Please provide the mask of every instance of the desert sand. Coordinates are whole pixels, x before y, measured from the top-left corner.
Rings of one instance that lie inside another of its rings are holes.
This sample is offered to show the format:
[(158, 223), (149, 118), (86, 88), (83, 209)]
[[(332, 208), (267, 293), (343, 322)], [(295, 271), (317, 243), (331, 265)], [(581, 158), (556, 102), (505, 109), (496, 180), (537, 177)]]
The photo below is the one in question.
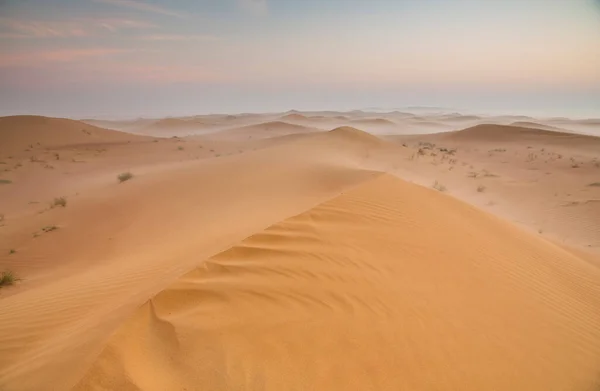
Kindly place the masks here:
[[(75, 120), (30, 116), (0, 117), (0, 270), (11, 271), (17, 280), (0, 288), (0, 390), (437, 390), (594, 390), (600, 386), (600, 139), (596, 120), (402, 111), (297, 112), (258, 114), (219, 114), (178, 118), (126, 120)], [(134, 177), (121, 182), (116, 177), (127, 171)]]

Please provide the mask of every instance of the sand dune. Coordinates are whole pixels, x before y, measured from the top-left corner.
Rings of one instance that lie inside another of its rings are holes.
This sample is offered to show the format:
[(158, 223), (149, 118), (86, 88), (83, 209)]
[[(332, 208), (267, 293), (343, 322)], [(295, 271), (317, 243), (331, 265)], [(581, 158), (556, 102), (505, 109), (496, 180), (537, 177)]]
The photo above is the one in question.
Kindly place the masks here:
[(168, 118), (166, 119), (161, 119), (144, 126), (139, 130), (142, 132), (146, 132), (150, 133), (158, 131), (159, 132), (182, 132), (198, 130), (203, 130), (217, 125), (213, 122), (210, 122), (203, 118), (184, 119), (178, 118)]
[(367, 183), (313, 209), (272, 226), (205, 262), (149, 301), (117, 331), (76, 389), (100, 389), (110, 384), (113, 388), (151, 390), (173, 389), (208, 390), (239, 389), (273, 390), (290, 389), (366, 390), (439, 389), (483, 390), (493, 384), (496, 389), (539, 390), (587, 389), (595, 383), (600, 362), (600, 288), (589, 280), (600, 278), (600, 272), (567, 252), (457, 201), (387, 175)]
[(560, 128), (548, 125), (533, 122), (523, 121), (517, 121), (510, 124), (510, 126), (513, 126), (523, 128), (542, 129), (540, 130), (556, 131), (566, 133), (565, 130)]
[[(292, 143), (249, 153), (191, 163), (141, 178), (121, 186), (112, 181), (67, 208), (36, 215), (24, 225), (10, 225), (6, 236), (0, 238), (0, 248), (6, 248), (15, 241), (20, 240), (18, 258), (30, 260), (16, 270), (27, 279), (19, 285), (20, 293), (0, 299), (0, 389), (42, 390), (50, 385), (55, 389), (68, 389), (80, 377), (102, 347), (102, 341), (107, 338), (128, 313), (187, 271), (201, 264), (203, 260), (275, 222), (308, 209), (377, 174), (354, 165), (371, 147), (337, 132), (318, 134)], [(33, 239), (30, 233), (50, 224), (60, 226), (59, 230)], [(17, 266), (17, 258), (3, 259), (4, 265)]]
[(351, 123), (358, 125), (384, 126), (396, 126), (397, 124), (390, 120), (382, 118), (369, 118), (365, 119), (360, 119), (352, 120)]
[(273, 121), (259, 124), (227, 129), (213, 134), (210, 136), (215, 138), (222, 139), (240, 140), (241, 139), (253, 139), (253, 140), (265, 138), (278, 137), (293, 134), (298, 134), (314, 132), (319, 130), (314, 128), (280, 121)]
[(449, 114), (446, 114), (438, 116), (434, 116), (435, 119), (443, 121), (459, 122), (468, 121), (477, 121), (482, 119), (482, 117), (473, 115), (463, 115), (459, 113), (453, 113)]
[(11, 116), (9, 117), (0, 117), (0, 154), (20, 152), (33, 146), (52, 147), (81, 144), (108, 143), (124, 143), (134, 141), (141, 141), (150, 139), (120, 132), (100, 128), (78, 121), (67, 119), (33, 116)]
[(529, 141), (533, 141), (544, 138), (544, 141), (559, 143), (565, 145), (565, 143), (591, 143), (595, 145), (600, 145), (600, 138), (592, 136), (531, 128), (514, 126), (501, 125), (482, 124), (473, 127), (458, 131), (441, 134), (445, 138), (451, 140), (476, 141), (514, 141), (518, 142)]
[(281, 120), (284, 121), (306, 121), (308, 118), (306, 116), (299, 114), (295, 113), (293, 114), (288, 114), (281, 117)]
[[(482, 125), (455, 132), (388, 138), (392, 143), (353, 127), (342, 126), (329, 131), (274, 120), (283, 114), (222, 116), (180, 117), (175, 123), (190, 121), (228, 123), (230, 128), (207, 136), (155, 140), (83, 125), (91, 134), (80, 131), (80, 121), (43, 119), (53, 127), (26, 126), (25, 133), (0, 132), (3, 138), (31, 142), (42, 135), (70, 147), (50, 171), (40, 163), (6, 158), (0, 141), (0, 161), (9, 161), (13, 182), (0, 188), (0, 211), (8, 216), (0, 225), (0, 265), (23, 278), (16, 286), (0, 289), (0, 390), (227, 390), (232, 389), (399, 390), (587, 390), (597, 386), (600, 357), (600, 260), (593, 251), (600, 246), (600, 186), (594, 185), (600, 165), (600, 138), (514, 126)], [(68, 190), (69, 206), (17, 214), (38, 193), (49, 199)], [(114, 175), (133, 166), (135, 179), (119, 185)], [(83, 137), (108, 143), (102, 148), (77, 147)], [(373, 118), (372, 112), (347, 112), (347, 121)], [(339, 112), (286, 113), (308, 117), (320, 114), (331, 120)], [(433, 182), (448, 185), (445, 194), (430, 188)]]

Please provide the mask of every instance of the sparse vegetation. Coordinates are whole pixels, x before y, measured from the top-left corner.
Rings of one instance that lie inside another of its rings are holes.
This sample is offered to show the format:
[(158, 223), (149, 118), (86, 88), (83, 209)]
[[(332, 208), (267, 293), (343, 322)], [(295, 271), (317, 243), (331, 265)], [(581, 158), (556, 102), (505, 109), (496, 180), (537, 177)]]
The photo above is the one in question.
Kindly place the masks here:
[(62, 207), (66, 207), (67, 203), (67, 201), (66, 197), (56, 197), (58, 198), (54, 198), (53, 202), (51, 204), (51, 208), (58, 207), (58, 206)]
[(479, 185), (477, 188), (477, 192), (480, 192), (481, 193), (485, 191), (486, 189), (486, 187), (482, 185)]
[(4, 271), (0, 273), (0, 287), (13, 285), (16, 281), (17, 279), (12, 271)]
[(51, 226), (46, 226), (42, 228), (42, 231), (46, 233), (51, 232), (57, 230), (58, 230), (58, 226), (54, 225), (49, 225)]
[(121, 183), (129, 180), (133, 178), (133, 174), (130, 172), (125, 172), (123, 173), (122, 173), (117, 176), (119, 183)]
[(16, 250), (14, 249), (10, 249), (9, 251), (9, 255), (15, 254), (16, 252)]
[(446, 191), (446, 187), (444, 185), (440, 183), (436, 180), (432, 186), (435, 189), (441, 192), (445, 192)]
[(10, 184), (13, 182), (10, 180), (4, 179), (0, 179), (0, 184)]
[[(594, 187), (600, 187), (600, 182), (594, 182), (592, 183), (591, 183), (587, 186)], [(0, 220), (1, 222), (1, 218)]]
[(184, 149), (184, 147), (183, 146), (179, 146), (177, 149), (180, 151), (183, 151)]
[(571, 168), (580, 168), (580, 165), (576, 163), (574, 164), (573, 165), (572, 163)]
[(478, 172), (469, 172), (468, 175), (468, 177), (472, 178), (476, 178), (480, 175), (479, 174)]

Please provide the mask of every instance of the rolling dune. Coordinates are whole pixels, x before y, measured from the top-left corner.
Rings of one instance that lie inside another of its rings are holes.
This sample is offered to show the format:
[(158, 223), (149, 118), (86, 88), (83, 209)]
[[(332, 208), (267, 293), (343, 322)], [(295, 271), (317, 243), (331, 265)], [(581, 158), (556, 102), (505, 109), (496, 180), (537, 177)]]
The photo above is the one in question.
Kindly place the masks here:
[[(0, 388), (14, 390), (38, 390), (50, 386), (54, 389), (69, 389), (80, 377), (102, 347), (103, 343), (128, 313), (187, 271), (199, 265), (207, 258), (275, 222), (308, 209), (379, 173), (354, 166), (372, 147), (339, 132), (331, 132), (248, 153), (186, 164), (120, 185), (114, 184), (98, 189), (64, 210), (55, 209), (35, 216), (23, 224), (7, 226), (7, 235), (0, 238), (0, 247), (6, 248), (17, 239), (21, 242), (18, 257), (1, 256), (2, 265), (14, 267), (26, 280), (18, 285), (19, 291), (0, 300)], [(56, 225), (59, 229), (36, 238), (21, 235), (51, 224)], [(313, 159), (305, 159), (309, 154), (316, 154)]]
[[(600, 138), (513, 126), (483, 125), (448, 133), (381, 138), (347, 125), (329, 131), (277, 121), (232, 128), (202, 137), (155, 139), (106, 130), (70, 120), (26, 117), (18, 134), (0, 127), (0, 135), (15, 149), (45, 139), (48, 147), (36, 146), (30, 153), (61, 154), (53, 169), (44, 168), (45, 162), (9, 159), (0, 144), (0, 160), (9, 160), (12, 183), (0, 186), (0, 210), (9, 216), (0, 223), (0, 265), (23, 278), (15, 286), (0, 290), (0, 389), (12, 391), (62, 390), (400, 390), (591, 390), (598, 386), (600, 357), (600, 262), (585, 246), (600, 244), (600, 186), (593, 185), (599, 166)], [(69, 188), (69, 205), (23, 214), (13, 213), (36, 194), (55, 195)], [(119, 185), (114, 175), (133, 166), (136, 177)], [(216, 122), (246, 121), (245, 116), (214, 116)], [(430, 188), (433, 181), (448, 184), (445, 195)], [(272, 114), (248, 116), (252, 122), (281, 117)], [(356, 119), (367, 114), (356, 110), (346, 116)], [(203, 121), (204, 115), (185, 119)]]
[(273, 121), (269, 122), (228, 129), (212, 134), (211, 137), (226, 140), (255, 139), (259, 139), (276, 137), (297, 134), (307, 133), (319, 131), (319, 129), (309, 127), (280, 121)]
[(578, 146), (589, 145), (600, 146), (600, 138), (593, 136), (527, 127), (500, 125), (482, 124), (473, 127), (454, 132), (440, 133), (439, 136), (447, 140), (461, 141), (488, 142), (537, 142), (550, 143), (562, 146), (574, 145)]
[(203, 263), (142, 306), (112, 337), (76, 390), (125, 389), (156, 390), (172, 389), (205, 390), (242, 389), (268, 390), (295, 389), (360, 390), (437, 389), (483, 390), (493, 384), (496, 389), (546, 390), (589, 389), (597, 380), (600, 357), (600, 305), (599, 270), (546, 241), (524, 233), (506, 223), (434, 191), (411, 185), (389, 175), (370, 181), (308, 211), (274, 225)]
[(67, 119), (36, 116), (10, 116), (8, 117), (0, 117), (0, 154), (10, 154), (34, 147), (56, 147), (81, 144), (116, 143), (125, 143), (135, 141), (146, 141), (151, 139), (120, 132), (104, 129), (78, 121)]
[(358, 126), (362, 125), (377, 126), (397, 126), (397, 124), (390, 120), (382, 118), (369, 118), (365, 119), (359, 119), (353, 120), (350, 122)]

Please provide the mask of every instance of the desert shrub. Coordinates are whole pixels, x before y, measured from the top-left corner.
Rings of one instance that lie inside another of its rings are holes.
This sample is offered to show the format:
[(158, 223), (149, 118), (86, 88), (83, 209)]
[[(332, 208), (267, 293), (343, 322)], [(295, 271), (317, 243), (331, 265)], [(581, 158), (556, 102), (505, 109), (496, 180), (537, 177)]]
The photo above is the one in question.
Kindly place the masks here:
[(66, 207), (67, 203), (67, 199), (64, 197), (56, 197), (58, 198), (54, 198), (53, 203), (52, 201), (51, 206), (52, 208), (60, 206), (61, 207)]
[(125, 172), (123, 173), (122, 173), (117, 176), (119, 183), (121, 183), (129, 180), (133, 178), (133, 174), (130, 172)]
[(17, 279), (12, 271), (4, 271), (0, 273), (0, 287), (6, 286), (13, 285)]
[(436, 180), (432, 186), (435, 189), (441, 192), (442, 192), (446, 191), (446, 187), (442, 184), (440, 183)]

